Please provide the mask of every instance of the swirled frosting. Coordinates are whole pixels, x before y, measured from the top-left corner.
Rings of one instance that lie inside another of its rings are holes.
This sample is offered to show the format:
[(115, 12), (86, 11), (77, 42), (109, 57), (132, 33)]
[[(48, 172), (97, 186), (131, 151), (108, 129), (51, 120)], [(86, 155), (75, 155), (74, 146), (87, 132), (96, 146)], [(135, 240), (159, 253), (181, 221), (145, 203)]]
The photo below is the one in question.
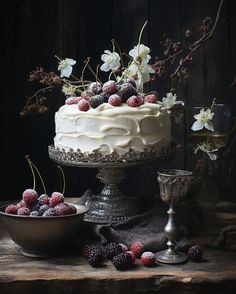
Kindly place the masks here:
[(124, 154), (131, 148), (138, 152), (148, 149), (153, 148), (157, 150), (169, 144), (171, 140), (171, 129), (170, 114), (168, 110), (162, 108), (160, 104), (154, 104), (146, 103), (138, 107), (130, 107), (124, 104), (118, 107), (114, 107), (107, 103), (104, 103), (95, 109), (91, 108), (87, 112), (79, 111), (77, 105), (64, 105), (55, 113), (55, 125), (56, 135), (54, 139), (54, 143), (55, 147), (68, 151), (71, 149), (75, 151), (79, 149), (83, 153), (87, 154), (97, 150), (104, 155), (109, 154), (115, 151), (119, 154)]

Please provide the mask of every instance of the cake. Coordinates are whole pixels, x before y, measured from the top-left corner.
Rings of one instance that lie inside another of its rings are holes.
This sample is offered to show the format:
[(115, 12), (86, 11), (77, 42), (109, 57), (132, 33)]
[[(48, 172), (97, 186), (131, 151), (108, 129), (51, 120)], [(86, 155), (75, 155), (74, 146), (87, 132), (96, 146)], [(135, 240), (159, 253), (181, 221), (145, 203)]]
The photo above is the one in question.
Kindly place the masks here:
[(144, 103), (136, 107), (131, 107), (126, 103), (122, 103), (120, 106), (116, 107), (108, 103), (103, 103), (95, 108), (90, 107), (88, 111), (80, 111), (77, 104), (65, 104), (55, 113), (55, 130), (56, 134), (54, 138), (54, 146), (65, 151), (79, 151), (85, 154), (89, 154), (95, 151), (105, 155), (115, 152), (120, 155), (123, 155), (131, 149), (137, 152), (142, 152), (146, 150), (153, 150), (160, 151), (170, 145), (171, 137), (171, 127), (170, 112), (167, 108), (163, 107), (161, 103)]

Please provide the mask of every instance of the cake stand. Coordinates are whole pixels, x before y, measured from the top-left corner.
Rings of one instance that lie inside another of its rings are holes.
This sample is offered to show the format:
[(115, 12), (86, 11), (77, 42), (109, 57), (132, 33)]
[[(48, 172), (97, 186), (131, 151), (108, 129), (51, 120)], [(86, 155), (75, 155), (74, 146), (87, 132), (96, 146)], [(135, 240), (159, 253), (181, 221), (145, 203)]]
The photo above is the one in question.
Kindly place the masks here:
[(103, 190), (97, 195), (89, 196), (85, 204), (91, 209), (85, 214), (85, 220), (90, 222), (103, 224), (124, 222), (130, 217), (138, 213), (132, 200), (123, 195), (118, 186), (126, 177), (124, 169), (128, 167), (151, 164), (155, 164), (166, 161), (173, 157), (175, 150), (175, 144), (172, 143), (158, 151), (153, 149), (144, 150), (143, 152), (136, 152), (131, 149), (123, 155), (119, 155), (115, 152), (108, 155), (102, 155), (97, 150), (87, 155), (83, 154), (80, 150), (74, 151), (73, 150), (67, 151), (56, 148), (50, 144), (48, 151), (51, 159), (59, 164), (74, 167), (98, 168), (97, 178), (104, 184)]

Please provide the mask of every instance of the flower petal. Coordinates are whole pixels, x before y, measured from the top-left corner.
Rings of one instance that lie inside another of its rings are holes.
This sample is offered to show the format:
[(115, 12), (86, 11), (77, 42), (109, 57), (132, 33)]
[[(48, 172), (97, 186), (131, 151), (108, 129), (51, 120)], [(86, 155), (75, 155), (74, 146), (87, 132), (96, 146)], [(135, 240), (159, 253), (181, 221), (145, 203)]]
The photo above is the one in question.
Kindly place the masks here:
[(191, 128), (193, 131), (197, 131), (203, 129), (203, 125), (200, 121), (196, 120), (198, 121), (194, 122)]
[(209, 120), (208, 121), (204, 123), (204, 127), (209, 130), (212, 131), (214, 131), (214, 127), (213, 123)]
[(75, 65), (76, 63), (76, 61), (70, 58), (66, 58), (66, 61), (68, 65)]
[(110, 66), (106, 63), (105, 63), (101, 65), (100, 69), (103, 71), (107, 72), (111, 69)]
[(71, 75), (72, 71), (72, 66), (69, 65), (61, 70), (61, 74), (60, 77), (67, 77), (67, 78)]

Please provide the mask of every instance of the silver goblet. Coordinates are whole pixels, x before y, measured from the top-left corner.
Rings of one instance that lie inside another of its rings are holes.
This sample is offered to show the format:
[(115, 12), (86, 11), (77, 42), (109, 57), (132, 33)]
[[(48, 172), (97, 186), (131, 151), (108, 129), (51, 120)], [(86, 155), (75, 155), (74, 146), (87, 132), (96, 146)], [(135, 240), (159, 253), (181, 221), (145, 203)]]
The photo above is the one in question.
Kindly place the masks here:
[(168, 264), (175, 264), (184, 263), (187, 259), (187, 255), (174, 249), (175, 245), (175, 240), (178, 231), (175, 222), (175, 215), (176, 213), (174, 209), (175, 204), (180, 203), (183, 199), (189, 188), (193, 178), (192, 172), (184, 170), (172, 169), (167, 170), (163, 170), (158, 172), (158, 180), (160, 188), (160, 195), (163, 201), (169, 204), (169, 208), (168, 212), (169, 218), (164, 230), (167, 236), (168, 240), (167, 245), (168, 249), (158, 252), (156, 255), (157, 261)]

